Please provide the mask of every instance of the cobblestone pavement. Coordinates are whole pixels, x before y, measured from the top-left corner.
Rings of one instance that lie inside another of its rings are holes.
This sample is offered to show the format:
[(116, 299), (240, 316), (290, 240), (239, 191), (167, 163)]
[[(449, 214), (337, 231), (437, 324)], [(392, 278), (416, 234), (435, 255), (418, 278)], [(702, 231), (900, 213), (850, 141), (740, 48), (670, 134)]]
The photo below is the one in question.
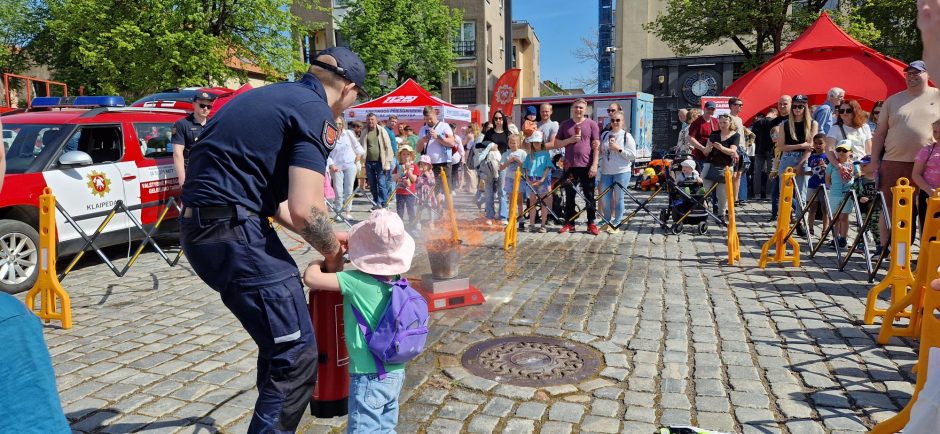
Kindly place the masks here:
[[(802, 267), (771, 265), (764, 271), (756, 267), (760, 246), (772, 231), (763, 221), (769, 205), (759, 202), (739, 211), (743, 261), (740, 266), (725, 266), (725, 231), (713, 229), (711, 235), (664, 236), (648, 216), (640, 215), (618, 235), (519, 233), (519, 249), (512, 255), (501, 251), (502, 233), (490, 232), (469, 246), (460, 267), (487, 296), (486, 304), (434, 313), (429, 351), (410, 364), (403, 393), (399, 433), (575, 432), (650, 433), (659, 425), (692, 424), (717, 431), (755, 433), (829, 433), (862, 432), (896, 413), (911, 396), (916, 351), (912, 342), (895, 340), (889, 347), (875, 344), (876, 328), (860, 324), (867, 285), (860, 261), (850, 273), (836, 272), (831, 251), (812, 260), (803, 255)], [(155, 254), (146, 253), (124, 279), (115, 278), (104, 265), (88, 262), (62, 282), (73, 298), (74, 328), (45, 328), (65, 411), (75, 432), (244, 433), (257, 392), (253, 388), (256, 347), (218, 298), (194, 274), (184, 259), (178, 267), (168, 268)], [(460, 366), (460, 356), (469, 346), (485, 339), (517, 335), (557, 336), (590, 345), (602, 357), (599, 374), (578, 384), (541, 388), (520, 387), (476, 377)], [(341, 431), (345, 419), (316, 420), (306, 415), (299, 432)], [(302, 265), (315, 256), (303, 245), (285, 237)], [(424, 252), (418, 252), (411, 275), (429, 271)]]

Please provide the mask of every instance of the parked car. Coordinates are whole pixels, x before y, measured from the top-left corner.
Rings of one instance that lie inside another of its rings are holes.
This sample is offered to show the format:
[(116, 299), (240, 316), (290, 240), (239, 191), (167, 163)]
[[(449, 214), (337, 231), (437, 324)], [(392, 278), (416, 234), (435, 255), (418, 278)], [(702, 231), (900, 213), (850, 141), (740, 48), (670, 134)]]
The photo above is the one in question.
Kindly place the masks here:
[(139, 107), (171, 108), (184, 110), (189, 112), (193, 112), (193, 98), (198, 91), (206, 91), (218, 98), (226, 96), (234, 92), (234, 90), (222, 87), (188, 87), (186, 88), (177, 88), (167, 89), (144, 97), (132, 103), (130, 106)]
[[(38, 276), (38, 200), (45, 187), (50, 187), (58, 202), (88, 235), (93, 233), (119, 199), (123, 201), (137, 220), (147, 228), (152, 227), (170, 198), (179, 196), (180, 192), (169, 142), (173, 123), (185, 114), (183, 110), (159, 108), (125, 107), (121, 97), (66, 97), (35, 98), (27, 112), (2, 115), (4, 141), (11, 138), (6, 155), (7, 169), (0, 198), (0, 290), (14, 294), (31, 288)], [(115, 216), (95, 242), (99, 247), (127, 243), (130, 238), (142, 238), (129, 217), (123, 213)], [(80, 234), (57, 212), (58, 255), (76, 253), (85, 244)], [(178, 213), (172, 208), (160, 228), (174, 229)]]

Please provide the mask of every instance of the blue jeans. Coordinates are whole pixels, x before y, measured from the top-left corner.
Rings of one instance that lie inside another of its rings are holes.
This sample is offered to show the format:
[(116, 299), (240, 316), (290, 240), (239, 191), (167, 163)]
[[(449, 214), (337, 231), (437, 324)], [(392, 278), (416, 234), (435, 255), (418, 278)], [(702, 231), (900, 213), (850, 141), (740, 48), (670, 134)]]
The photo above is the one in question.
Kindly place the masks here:
[(344, 213), (348, 213), (350, 209), (351, 203), (344, 208), (341, 207), (346, 204), (349, 198), (353, 193), (353, 187), (357, 172), (357, 168), (354, 164), (345, 168), (340, 168), (340, 171), (331, 174), (332, 185), (335, 191), (334, 209), (337, 214)]
[[(802, 152), (784, 152), (780, 159), (778, 175), (779, 180), (778, 184), (783, 182), (783, 175), (788, 167), (792, 167), (795, 172), (799, 172), (799, 164), (802, 159)], [(810, 169), (807, 162), (802, 167), (802, 174), (796, 175), (794, 179), (795, 187), (799, 192), (799, 197), (805, 200), (806, 196), (807, 176), (804, 174), (809, 173)], [(797, 215), (802, 212), (803, 204), (798, 199), (796, 194), (794, 194), (793, 203), (793, 209)], [(782, 191), (783, 186), (781, 184), (778, 191)]]
[(499, 201), (499, 208), (498, 210), (500, 218), (504, 219), (508, 219), (508, 215), (506, 201), (503, 191), (501, 179), (498, 179), (494, 181), (486, 181), (484, 185), (484, 208), (486, 218), (492, 220), (497, 218), (497, 211), (494, 204), (494, 198)]
[(389, 188), (389, 171), (383, 170), (382, 163), (378, 161), (367, 161), (365, 166), (366, 170), (366, 175), (373, 201), (375, 206), (384, 207), (388, 198)]
[(221, 218), (200, 218), (198, 209), (187, 209), (193, 216), (180, 219), (180, 242), (193, 270), (207, 285), (220, 294), (222, 302), (231, 311), (258, 346), (257, 385), (259, 392), (248, 433), (294, 433), (309, 403), (316, 379), (318, 355), (313, 327), (307, 308), (305, 293), (296, 264), (267, 219), (249, 215), (238, 206), (236, 216)]
[(414, 224), (416, 216), (415, 212), (415, 208), (417, 197), (412, 194), (400, 194), (396, 193), (396, 211), (404, 222), (406, 211), (408, 215), (408, 224)]
[(744, 201), (748, 200), (748, 179), (747, 172), (743, 172), (740, 177), (740, 183), (739, 194), (737, 200)]
[(404, 378), (404, 370), (387, 372), (385, 379), (380, 380), (377, 374), (350, 374), (350, 391), (348, 401), (348, 420), (347, 433), (373, 433), (377, 434), (394, 433), (398, 422), (399, 406), (398, 400)]
[[(624, 216), (624, 192), (620, 187), (615, 186), (604, 197), (601, 207), (602, 216), (612, 226), (619, 226)], [(631, 178), (631, 171), (618, 174), (604, 174), (600, 175), (600, 191), (604, 191), (615, 183), (627, 188)]]

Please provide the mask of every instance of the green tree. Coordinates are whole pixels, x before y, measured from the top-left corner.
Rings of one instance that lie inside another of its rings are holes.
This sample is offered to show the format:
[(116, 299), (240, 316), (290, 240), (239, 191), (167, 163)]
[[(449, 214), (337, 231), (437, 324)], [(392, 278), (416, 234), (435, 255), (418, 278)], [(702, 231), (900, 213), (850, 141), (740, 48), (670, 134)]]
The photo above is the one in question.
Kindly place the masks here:
[[(294, 31), (300, 31), (301, 22), (290, 11), (292, 0), (48, 0), (49, 17), (44, 30), (34, 46), (37, 58), (52, 68), (54, 77), (73, 86), (84, 85), (89, 93), (121, 94), (133, 98), (167, 87), (216, 84), (229, 77), (239, 77), (242, 73), (229, 67), (233, 59), (256, 66), (269, 75), (281, 76), (300, 69), (297, 41), (292, 35)], [(306, 0), (297, 0), (309, 7), (315, 7)]]
[(44, 11), (43, 4), (37, 0), (2, 0), (0, 4), (0, 72), (21, 73), (29, 67), (30, 63), (26, 48), (41, 31), (42, 16)]
[(868, 42), (870, 46), (884, 54), (909, 62), (921, 58), (923, 49), (922, 42), (916, 22), (917, 14), (917, 5), (915, 1), (907, 0), (856, 0), (857, 2), (854, 8), (854, 17), (869, 24), (880, 33), (878, 37)]
[(352, 0), (348, 6), (346, 15), (339, 27), (340, 32), (349, 42), (350, 47), (360, 55), (367, 67), (366, 88), (373, 96), (381, 92), (378, 74), (383, 71), (388, 72), (388, 86), (397, 86), (410, 77), (433, 91), (440, 91), (441, 85), (455, 69), (455, 54), (453, 50), (453, 42), (462, 22), (462, 10), (449, 8), (440, 0)]
[[(731, 4), (723, 0), (667, 0), (667, 10), (643, 27), (663, 40), (679, 57), (694, 54), (706, 46), (730, 40), (747, 59), (746, 67), (754, 67), (763, 62), (769, 55), (778, 53), (818, 18), (828, 0), (740, 0)], [(916, 25), (916, 2), (908, 0), (849, 0), (839, 11), (829, 11), (833, 19), (854, 38), (886, 54), (906, 60), (918, 58), (922, 47)]]

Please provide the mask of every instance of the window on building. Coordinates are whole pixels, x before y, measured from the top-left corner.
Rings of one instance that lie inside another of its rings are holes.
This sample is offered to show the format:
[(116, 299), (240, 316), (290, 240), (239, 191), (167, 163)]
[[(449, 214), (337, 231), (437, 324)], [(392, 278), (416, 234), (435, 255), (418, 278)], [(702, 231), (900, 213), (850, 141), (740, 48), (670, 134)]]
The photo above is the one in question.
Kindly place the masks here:
[(486, 42), (487, 46), (486, 50), (487, 56), (487, 60), (492, 60), (493, 45), (493, 36), (492, 27), (488, 22), (486, 25)]
[(512, 51), (511, 55), (512, 53), (511, 63), (514, 68), (518, 67), (517, 62), (517, 47), (513, 44)]
[(333, 3), (333, 7), (336, 8), (343, 8), (347, 7), (350, 1), (351, 0), (334, 0)]
[(459, 67), (452, 73), (451, 84), (452, 82), (452, 87), (457, 88), (476, 87), (476, 66), (472, 67)]
[(499, 15), (502, 16), (504, 7), (504, 0), (500, 0), (499, 3)]
[(475, 47), (476, 43), (475, 21), (467, 21), (462, 24), (457, 33), (454, 43), (454, 52), (459, 57), (474, 57), (476, 53)]
[(504, 37), (502, 36), (500, 36), (499, 41), (499, 47), (500, 59), (503, 59), (504, 55)]

